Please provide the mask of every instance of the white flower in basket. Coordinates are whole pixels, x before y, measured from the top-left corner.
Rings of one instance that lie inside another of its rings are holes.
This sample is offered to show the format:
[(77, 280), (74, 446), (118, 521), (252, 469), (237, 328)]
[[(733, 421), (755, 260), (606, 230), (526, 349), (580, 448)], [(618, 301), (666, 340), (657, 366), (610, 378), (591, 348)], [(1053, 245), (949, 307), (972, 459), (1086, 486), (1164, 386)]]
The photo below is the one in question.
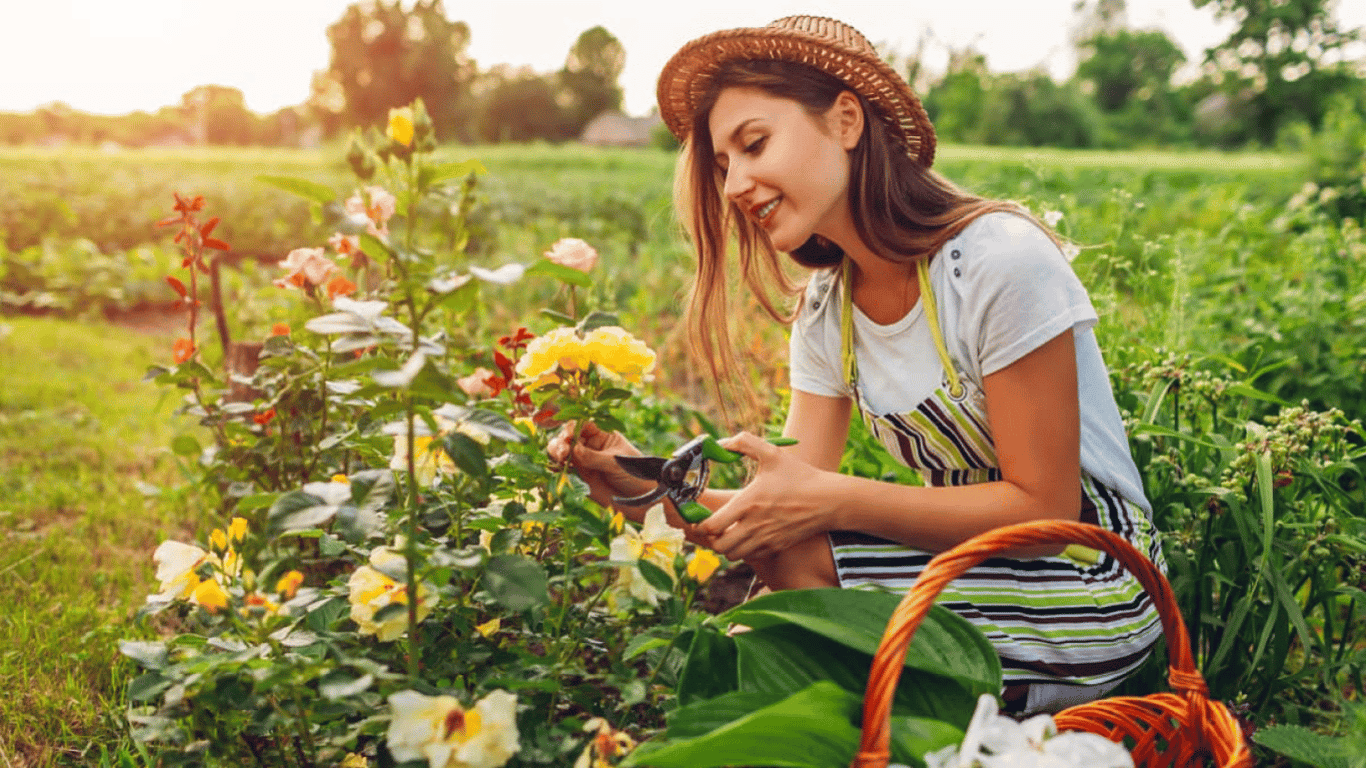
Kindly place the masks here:
[(926, 768), (1134, 768), (1133, 758), (1124, 747), (1097, 734), (1071, 731), (1059, 734), (1051, 715), (1039, 715), (1020, 722), (999, 714), (994, 697), (984, 694), (980, 698), (962, 744), (948, 747), (925, 755)]

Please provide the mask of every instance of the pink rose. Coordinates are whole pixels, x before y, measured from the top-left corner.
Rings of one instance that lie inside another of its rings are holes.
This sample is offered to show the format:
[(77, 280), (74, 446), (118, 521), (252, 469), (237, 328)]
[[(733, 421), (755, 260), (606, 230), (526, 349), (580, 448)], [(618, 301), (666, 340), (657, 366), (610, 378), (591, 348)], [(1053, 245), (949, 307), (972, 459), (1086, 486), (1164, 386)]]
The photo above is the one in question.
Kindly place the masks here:
[(382, 187), (369, 185), (363, 192), (358, 192), (347, 200), (344, 207), (347, 215), (354, 223), (365, 225), (369, 233), (377, 237), (388, 237), (387, 223), (396, 211), (396, 197)]
[(493, 395), (493, 390), (487, 383), (487, 379), (495, 374), (491, 371), (480, 366), (472, 374), (457, 379), (457, 384), (461, 390), (471, 397), (488, 397)]
[(545, 253), (546, 258), (556, 264), (587, 273), (593, 269), (599, 257), (598, 252), (584, 240), (576, 238), (562, 238), (555, 243), (550, 250)]
[(324, 284), (338, 269), (337, 265), (325, 256), (325, 248), (301, 248), (291, 251), (284, 261), (279, 262), (279, 266), (289, 271), (288, 276), (274, 281), (276, 287), (287, 288), (293, 287), (306, 288), (315, 288)]

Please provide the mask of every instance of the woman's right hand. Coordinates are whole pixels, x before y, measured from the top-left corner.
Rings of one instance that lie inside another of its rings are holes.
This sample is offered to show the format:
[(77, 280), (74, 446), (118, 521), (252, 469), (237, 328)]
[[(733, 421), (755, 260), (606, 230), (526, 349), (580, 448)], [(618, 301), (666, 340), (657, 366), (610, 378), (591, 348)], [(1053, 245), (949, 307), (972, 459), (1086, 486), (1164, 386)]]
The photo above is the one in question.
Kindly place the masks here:
[(655, 486), (648, 481), (628, 474), (615, 460), (615, 456), (641, 456), (641, 452), (619, 432), (605, 432), (591, 422), (584, 423), (575, 441), (576, 424), (569, 421), (547, 445), (547, 452), (552, 460), (562, 463), (568, 463), (589, 486), (591, 499), (606, 508), (613, 508), (612, 497), (631, 497), (647, 493)]

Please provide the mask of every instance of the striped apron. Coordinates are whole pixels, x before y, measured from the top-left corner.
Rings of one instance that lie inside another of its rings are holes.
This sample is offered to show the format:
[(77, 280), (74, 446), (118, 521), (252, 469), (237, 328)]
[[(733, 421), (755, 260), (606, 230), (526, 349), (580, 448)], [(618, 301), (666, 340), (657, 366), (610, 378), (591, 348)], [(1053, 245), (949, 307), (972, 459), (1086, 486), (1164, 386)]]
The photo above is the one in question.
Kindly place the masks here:
[[(991, 558), (948, 585), (937, 600), (981, 629), (1001, 656), (1006, 686), (1029, 685), (1028, 711), (1051, 710), (1103, 695), (1143, 662), (1161, 631), (1158, 615), (1142, 586), (1109, 555), (1073, 546), (1059, 556), (1030, 559)], [(843, 277), (842, 339), (844, 374), (866, 425), (886, 449), (906, 466), (919, 470), (928, 486), (952, 486), (1001, 480), (985, 409), (985, 396), (974, 382), (958, 373), (944, 343), (925, 259), (918, 262), (923, 304), (942, 368), (941, 385), (914, 409), (904, 413), (875, 414), (866, 409), (857, 383), (857, 364), (853, 350), (852, 302), (847, 262)], [(829, 535), (840, 586), (908, 591), (933, 554), (860, 533), (835, 531)], [(1144, 509), (1082, 472), (1081, 521), (1118, 533), (1165, 570), (1158, 538)]]

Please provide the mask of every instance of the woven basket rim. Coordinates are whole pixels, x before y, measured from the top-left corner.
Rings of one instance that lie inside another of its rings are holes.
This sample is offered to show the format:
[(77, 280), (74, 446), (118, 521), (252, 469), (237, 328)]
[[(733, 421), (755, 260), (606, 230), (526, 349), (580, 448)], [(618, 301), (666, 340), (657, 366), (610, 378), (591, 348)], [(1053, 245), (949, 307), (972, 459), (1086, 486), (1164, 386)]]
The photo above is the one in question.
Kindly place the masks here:
[[(855, 768), (885, 768), (889, 761), (891, 702), (911, 638), (945, 584), (989, 557), (1003, 551), (1044, 545), (1081, 544), (1107, 552), (1138, 578), (1160, 614), (1168, 643), (1169, 679), (1175, 692), (1139, 697), (1117, 697), (1071, 707), (1055, 715), (1059, 729), (1085, 729), (1109, 737), (1151, 733), (1185, 739), (1175, 748), (1156, 756), (1157, 762), (1141, 764), (1146, 768), (1177, 765), (1197, 753), (1209, 753), (1221, 768), (1252, 768), (1252, 755), (1237, 719), (1223, 703), (1209, 699), (1207, 686), (1194, 664), (1188, 633), (1166, 576), (1141, 553), (1118, 534), (1081, 522), (1053, 520), (1019, 524), (988, 531), (934, 557), (894, 611), (872, 663), (864, 705), (862, 741), (852, 764)], [(1188, 733), (1169, 729), (1171, 720), (1189, 724)], [(1151, 709), (1161, 713), (1155, 721), (1146, 720)]]
[(912, 158), (925, 168), (932, 166), (936, 145), (934, 129), (922, 104), (906, 80), (880, 58), (865, 37), (851, 26), (825, 16), (787, 16), (763, 27), (747, 27), (714, 32), (695, 39), (684, 45), (665, 65), (658, 80), (657, 99), (662, 120), (677, 139), (687, 142), (696, 110), (721, 65), (739, 60), (777, 60), (807, 64), (839, 79), (869, 101)]

